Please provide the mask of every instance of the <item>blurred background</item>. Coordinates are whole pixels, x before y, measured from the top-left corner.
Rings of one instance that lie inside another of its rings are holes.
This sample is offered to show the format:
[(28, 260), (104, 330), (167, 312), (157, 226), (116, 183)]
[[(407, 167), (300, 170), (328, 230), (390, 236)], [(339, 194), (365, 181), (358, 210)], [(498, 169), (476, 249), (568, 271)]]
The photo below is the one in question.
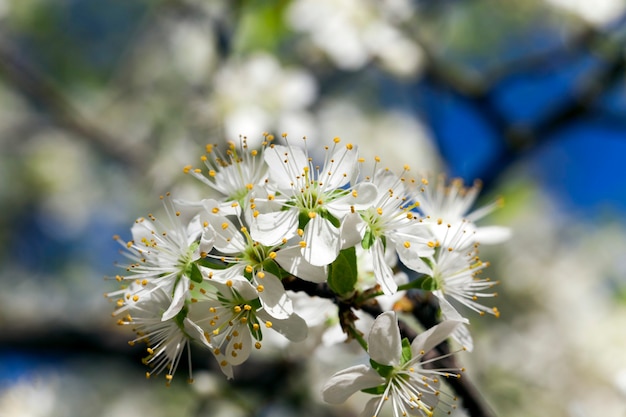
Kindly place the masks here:
[(305, 362), (296, 355), (256, 359), (230, 383), (213, 371), (210, 356), (196, 357), (196, 383), (187, 386), (183, 375), (168, 389), (162, 381), (145, 380), (141, 348), (126, 344), (131, 334), (115, 326), (111, 306), (102, 295), (117, 286), (102, 277), (115, 275), (119, 253), (112, 235), (127, 237), (133, 220), (159, 208), (158, 196), (168, 190), (178, 197), (202, 195), (208, 191), (181, 172), (184, 165), (197, 164), (206, 144), (247, 137), (254, 145), (265, 131), (297, 138), (307, 135), (310, 148), (336, 137), (358, 145), (364, 157), (379, 155), (392, 170), (409, 163), (414, 172), (442, 172), (470, 183), (479, 177), (484, 183), (483, 202), (502, 196), (506, 205), (484, 222), (512, 227), (514, 237), (503, 245), (481, 248), (481, 256), (491, 262), (490, 275), (501, 281), (497, 303), (502, 317), (471, 318), (476, 350), (459, 358), (473, 382), (497, 416), (625, 417), (626, 409), (626, 3), (620, 0), (285, 0), (281, 1), (225, 0), (0, 0), (0, 403), (0, 416), (301, 416), (359, 415), (361, 403), (330, 410), (321, 403), (318, 386), (335, 370), (321, 351)]

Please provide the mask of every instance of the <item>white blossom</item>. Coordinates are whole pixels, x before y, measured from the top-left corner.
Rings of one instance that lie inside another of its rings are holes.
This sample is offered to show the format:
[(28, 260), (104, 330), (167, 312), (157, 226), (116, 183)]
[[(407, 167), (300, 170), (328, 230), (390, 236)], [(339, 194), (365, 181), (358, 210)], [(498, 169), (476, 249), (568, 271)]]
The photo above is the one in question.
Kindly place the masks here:
[(163, 315), (164, 320), (174, 317), (184, 305), (189, 280), (195, 269), (194, 262), (212, 250), (214, 238), (213, 232), (202, 226), (197, 215), (188, 222), (167, 195), (163, 199), (168, 222), (161, 222), (153, 215), (149, 213), (148, 218), (139, 218), (131, 228), (133, 240), (124, 243), (118, 235), (114, 237), (124, 248), (122, 254), (131, 261), (123, 266), (128, 274), (115, 276), (118, 281), (138, 281), (141, 285), (131, 287), (132, 291), (127, 289), (110, 293), (109, 296), (122, 295), (136, 301), (158, 288), (162, 289), (172, 296), (172, 302)]
[(386, 403), (390, 403), (393, 409), (394, 416), (405, 415), (432, 416), (434, 410), (441, 400), (440, 377), (460, 377), (459, 369), (426, 369), (423, 365), (443, 358), (437, 357), (424, 360), (424, 356), (432, 349), (445, 340), (459, 323), (454, 321), (445, 321), (417, 336), (410, 345), (404, 345), (398, 327), (395, 312), (385, 312), (378, 316), (374, 322), (368, 338), (368, 352), (371, 358), (370, 365), (358, 365), (342, 370), (331, 377), (322, 390), (323, 399), (332, 404), (338, 404), (343, 402), (354, 393), (361, 390), (377, 395), (368, 402), (362, 415), (365, 417), (378, 416)]

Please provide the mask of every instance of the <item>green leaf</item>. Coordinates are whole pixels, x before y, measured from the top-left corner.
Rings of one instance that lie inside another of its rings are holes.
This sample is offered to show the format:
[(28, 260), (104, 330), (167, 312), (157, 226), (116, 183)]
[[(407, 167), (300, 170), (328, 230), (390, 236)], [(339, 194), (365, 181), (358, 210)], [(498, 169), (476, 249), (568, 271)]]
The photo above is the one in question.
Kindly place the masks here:
[(383, 384), (376, 387), (363, 389), (360, 391), (362, 392), (374, 395), (380, 395), (384, 394), (387, 384)]
[(386, 365), (380, 364), (375, 361), (372, 359), (370, 359), (370, 363), (373, 369), (377, 371), (379, 375), (380, 375), (384, 378), (389, 378), (392, 373), (393, 373), (394, 369), (394, 367), (390, 365)]
[(358, 273), (357, 268), (356, 249), (353, 247), (340, 251), (340, 252), (336, 260), (329, 266), (328, 273), (328, 285), (337, 295), (348, 295), (352, 293), (357, 280)]
[(420, 286), (421, 289), (427, 291), (434, 291), (440, 288), (439, 283), (432, 277), (430, 276), (426, 276), (421, 279)]
[(411, 346), (409, 341), (407, 338), (403, 338), (402, 341), (402, 364), (404, 364), (411, 360), (412, 358)]
[(215, 260), (210, 258), (200, 258), (195, 261), (197, 265), (213, 269), (221, 270), (225, 269), (230, 266), (226, 264)]
[(307, 211), (300, 211), (299, 213), (298, 222), (298, 228), (304, 230), (305, 227), (311, 219), (309, 216)]
[(368, 227), (365, 232), (364, 237), (361, 243), (362, 248), (366, 250), (370, 248), (374, 243), (376, 239), (376, 238), (369, 227)]
[(321, 213), (322, 217), (328, 220), (334, 227), (339, 228), (340, 228), (341, 224), (340, 221), (328, 212), (326, 211), (325, 211)]
[(199, 283), (203, 282), (203, 277), (201, 272), (199, 269), (198, 265), (195, 263), (191, 263), (190, 265), (189, 278), (194, 282)]
[(267, 260), (263, 263), (263, 267), (265, 271), (270, 273), (282, 280), (284, 278), (291, 275), (283, 269), (274, 261), (270, 259), (271, 260)]

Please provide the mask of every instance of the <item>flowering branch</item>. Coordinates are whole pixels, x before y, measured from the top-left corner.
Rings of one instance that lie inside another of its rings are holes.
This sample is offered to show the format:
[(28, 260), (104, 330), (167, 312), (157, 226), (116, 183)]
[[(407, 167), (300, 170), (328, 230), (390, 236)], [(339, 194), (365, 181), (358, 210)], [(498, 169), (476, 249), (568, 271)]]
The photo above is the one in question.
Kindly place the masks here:
[[(134, 222), (131, 241), (115, 237), (129, 263), (121, 265), (127, 273), (114, 277), (123, 285), (107, 295), (115, 301), (119, 326), (131, 325), (137, 336), (130, 343), (146, 343), (147, 378), (164, 373), (167, 385), (171, 384), (183, 354), (187, 351), (189, 380), (193, 381), (190, 354), (192, 344), (210, 350), (227, 379), (234, 378), (234, 370), (265, 344), (264, 334), (275, 330), (293, 343), (306, 340), (310, 327), (331, 325), (317, 321), (320, 311), (308, 316), (303, 312), (316, 306), (315, 298), (331, 301), (326, 307), (347, 337), (355, 340), (370, 357), (370, 366), (360, 365), (337, 372), (326, 384), (322, 392), (327, 403), (341, 403), (357, 390), (373, 395), (364, 412), (377, 417), (389, 398), (395, 413), (431, 416), (436, 408), (456, 409), (456, 397), (441, 389), (444, 382), (460, 379), (462, 370), (452, 357), (458, 351), (472, 351), (473, 345), (461, 307), (482, 315), (500, 315), (497, 309), (481, 302), (496, 295), (491, 288), (498, 283), (479, 276), (488, 265), (477, 256), (478, 242), (497, 243), (508, 237), (508, 230), (500, 227), (478, 227), (474, 222), (498, 206), (498, 202), (471, 212), (480, 184), (467, 188), (459, 181), (448, 182), (444, 177), (414, 180), (405, 165), (399, 175), (378, 167), (378, 157), (371, 173), (361, 177), (361, 159), (354, 144), (341, 145), (338, 137), (326, 148), (322, 165), (316, 165), (306, 149), (295, 146), (284, 136), (284, 145), (274, 144), (272, 135), (266, 135), (260, 149), (250, 149), (245, 138), (223, 151), (210, 144), (201, 159), (206, 169), (187, 166), (183, 170), (223, 196), (191, 202), (175, 201), (169, 194), (162, 196), (165, 212), (163, 220), (151, 214)], [(396, 318), (393, 305), (405, 301), (427, 330), (418, 335)], [(449, 383), (478, 416), (488, 416), (486, 409), (468, 386)], [(370, 330), (357, 328), (359, 309), (376, 318)], [(429, 294), (439, 302), (424, 315), (424, 306), (434, 306), (411, 295), (415, 292)], [(411, 280), (397, 268), (399, 263), (419, 276)], [(444, 342), (450, 337), (463, 347), (452, 352)], [(294, 291), (309, 296), (296, 298)]]

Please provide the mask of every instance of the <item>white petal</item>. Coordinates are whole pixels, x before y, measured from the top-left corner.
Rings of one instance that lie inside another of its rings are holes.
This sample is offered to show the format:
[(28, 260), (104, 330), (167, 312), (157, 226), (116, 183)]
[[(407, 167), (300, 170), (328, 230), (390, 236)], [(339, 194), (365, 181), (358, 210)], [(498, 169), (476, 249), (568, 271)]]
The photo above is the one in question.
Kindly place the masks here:
[(453, 332), (451, 336), (468, 351), (473, 351), (473, 340), (471, 335), (467, 326), (469, 320), (460, 315), (456, 309), (445, 299), (441, 291), (434, 291), (433, 293), (438, 299), (442, 316), (444, 320), (453, 320), (463, 322)]
[(308, 263), (303, 257), (300, 249), (297, 245), (293, 247), (279, 250), (275, 259), (281, 267), (291, 274), (301, 279), (312, 282), (318, 283), (325, 282), (327, 278), (327, 266), (315, 266)]
[(183, 325), (186, 333), (194, 339), (203, 345), (208, 348), (213, 348), (208, 342), (204, 334), (204, 331), (196, 324), (188, 318), (184, 318)]
[(365, 232), (366, 224), (357, 212), (346, 215), (341, 224), (340, 232), (341, 238), (341, 248), (343, 249), (355, 246), (361, 242)]
[(267, 213), (261, 213), (251, 220), (250, 227), (250, 232), (253, 239), (266, 246), (273, 246), (280, 243), (284, 239), (289, 239), (296, 235), (298, 224), (298, 209), (291, 209), (284, 211), (279, 211)]
[(302, 248), (302, 253), (306, 261), (315, 266), (324, 266), (333, 262), (337, 257), (341, 247), (340, 230), (331, 224), (331, 222), (318, 215), (310, 220), (305, 227), (304, 232), (303, 239), (306, 243), (306, 247)]
[(401, 337), (397, 322), (396, 314), (392, 311), (388, 311), (379, 315), (373, 323), (368, 339), (368, 352), (371, 358), (379, 364), (388, 365), (398, 365), (401, 360), (402, 352)]
[(162, 317), (162, 321), (168, 320), (176, 316), (180, 311), (184, 305), (189, 286), (189, 279), (185, 277), (182, 277), (177, 284), (174, 290), (174, 293), (172, 297), (172, 301), (168, 309), (163, 313)]
[(506, 227), (500, 226), (486, 226), (477, 228), (475, 238), (479, 243), (488, 245), (501, 243), (510, 239), (512, 235), (511, 229)]
[(225, 349), (225, 356), (231, 365), (238, 365), (247, 360), (251, 353), (252, 339), (251, 334), (247, 328), (242, 328), (239, 332), (239, 337), (232, 337), (229, 341)]
[(335, 217), (340, 217), (340, 214), (351, 208), (351, 207), (358, 211), (361, 210), (365, 210), (370, 207), (376, 202), (378, 194), (378, 188), (373, 184), (368, 182), (358, 184), (353, 187), (351, 192), (334, 200), (327, 203), (326, 206), (331, 214), (335, 215)]
[(293, 305), (287, 294), (281, 281), (274, 275), (266, 272), (264, 278), (261, 279), (257, 277), (256, 282), (264, 287), (263, 291), (259, 291), (258, 295), (261, 301), (263, 306), (268, 312), (272, 316), (277, 319), (287, 319), (293, 312)]
[(235, 279), (232, 279), (232, 288), (236, 289), (244, 300), (253, 300), (257, 298), (258, 294), (256, 289), (244, 276), (240, 276)]
[(258, 317), (266, 321), (270, 321), (272, 324), (272, 329), (277, 331), (288, 339), (293, 342), (299, 342), (305, 340), (308, 334), (308, 327), (305, 320), (301, 317), (294, 313), (285, 319), (278, 319), (269, 314), (263, 308), (256, 311)]
[(370, 253), (372, 254), (372, 260), (374, 272), (377, 282), (380, 284), (383, 291), (386, 295), (391, 295), (395, 293), (398, 287), (394, 279), (394, 275), (392, 269), (387, 263), (385, 257), (385, 250), (381, 239), (377, 238), (370, 249)]
[(336, 150), (330, 158), (328, 164), (320, 174), (320, 179), (324, 181), (324, 190), (328, 190), (337, 189), (347, 185), (350, 181), (354, 179), (358, 170), (358, 154), (356, 146), (349, 149), (346, 147), (341, 147)]
[(201, 236), (200, 244), (198, 250), (199, 252), (203, 252), (208, 254), (213, 248), (215, 242), (215, 238), (216, 234), (212, 226), (209, 224), (207, 228), (206, 227)]
[(280, 145), (275, 145), (268, 149), (264, 153), (264, 157), (269, 169), (269, 174), (270, 178), (280, 190), (288, 192), (292, 190), (292, 183), (296, 177), (301, 175), (305, 168), (309, 166), (308, 158), (302, 149), (298, 148), (288, 147)]
[[(380, 402), (384, 400), (382, 396), (377, 396), (373, 398), (372, 398), (367, 402), (365, 407), (362, 413), (361, 412), (361, 416), (366, 417), (368, 417), (375, 416)], [(423, 414), (418, 414), (421, 415)]]
[(452, 320), (446, 320), (418, 335), (413, 341), (411, 345), (411, 350), (414, 358), (422, 356), (421, 351), (427, 352), (438, 345), (450, 336), (455, 329), (461, 322)]
[(376, 371), (369, 367), (364, 365), (357, 365), (338, 372), (332, 376), (322, 389), (322, 394), (324, 401), (333, 404), (338, 404), (342, 403), (353, 394), (363, 389), (375, 387), (385, 382), (385, 379), (380, 376)]
[(152, 232), (155, 232), (156, 230), (153, 223), (148, 221), (144, 219), (138, 219), (131, 228), (132, 238), (137, 243), (142, 241), (142, 239), (146, 239), (149, 241), (154, 238)]

